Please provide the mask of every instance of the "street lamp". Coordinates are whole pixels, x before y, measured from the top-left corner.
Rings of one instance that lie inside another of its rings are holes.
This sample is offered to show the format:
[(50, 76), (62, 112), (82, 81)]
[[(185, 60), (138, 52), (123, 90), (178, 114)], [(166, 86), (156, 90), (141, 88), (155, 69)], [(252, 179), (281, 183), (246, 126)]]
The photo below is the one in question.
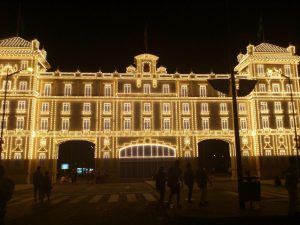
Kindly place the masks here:
[(26, 71), (31, 72), (34, 70), (31, 68), (26, 68), (28, 69), (23, 69), (10, 73), (9, 74), (7, 69), (7, 72), (5, 81), (4, 94), (4, 99), (2, 105), (2, 114), (1, 127), (0, 144), (0, 162), (2, 159), (3, 143), (3, 135), (4, 125), (6, 109), (7, 90), (8, 86), (8, 79), (9, 77), (18, 73), (22, 71)]
[(237, 180), (238, 194), (239, 208), (244, 210), (245, 206), (242, 194), (243, 173), (242, 160), (240, 142), (239, 132), (238, 117), (237, 100), (237, 96), (242, 97), (246, 96), (251, 93), (255, 86), (258, 80), (239, 79), (239, 88), (240, 89), (236, 90), (236, 86), (235, 77), (234, 73), (232, 71), (230, 79), (211, 79), (207, 81), (212, 85), (214, 89), (226, 94), (229, 94), (231, 89), (232, 100), (234, 128), (235, 142), (236, 153), (237, 173)]
[(297, 133), (296, 119), (295, 112), (294, 108), (296, 104), (293, 103), (295, 103), (294, 101), (292, 88), (292, 84), (291, 79), (290, 77), (283, 74), (280, 75), (282, 76), (288, 80), (290, 88), (290, 96), (292, 107), (292, 112), (294, 128), (295, 141), (296, 151), (297, 167), (297, 168), (299, 167), (298, 162), (299, 158), (298, 160), (299, 154), (299, 145), (300, 143), (297, 141), (299, 141)]

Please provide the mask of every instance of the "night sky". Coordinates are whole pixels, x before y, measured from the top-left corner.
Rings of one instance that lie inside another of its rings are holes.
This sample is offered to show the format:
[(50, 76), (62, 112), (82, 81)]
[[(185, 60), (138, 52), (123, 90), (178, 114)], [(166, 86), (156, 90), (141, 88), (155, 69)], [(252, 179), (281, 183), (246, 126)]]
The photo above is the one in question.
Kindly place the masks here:
[[(300, 43), (300, 3), (296, 0), (274, 1), (236, 1), (230, 0), (218, 1), (214, 0), (206, 1), (173, 0), (149, 1), (93, 1), (77, 1), (21, 1), (21, 20), (19, 32), (19, 36), (29, 40), (37, 38), (48, 53), (48, 60), (52, 66), (51, 71), (58, 69), (62, 71), (74, 71), (78, 68), (82, 71), (97, 72), (100, 68), (104, 72), (112, 72), (116, 69), (120, 72), (125, 72), (127, 66), (133, 63), (134, 56), (145, 52), (144, 31), (147, 26), (148, 52), (160, 57), (159, 64), (165, 66), (170, 74), (176, 71), (183, 73), (208, 73), (212, 72), (221, 73), (229, 73), (231, 63), (236, 66), (236, 56), (240, 51), (245, 52), (246, 47), (249, 43), (257, 45), (262, 42), (262, 38), (257, 37), (261, 15), (262, 17), (265, 36), (265, 42), (271, 43), (286, 47), (290, 44), (296, 45), (296, 50), (299, 55)], [(5, 0), (1, 2), (0, 25), (0, 39), (16, 36), (19, 7), (19, 2)]]

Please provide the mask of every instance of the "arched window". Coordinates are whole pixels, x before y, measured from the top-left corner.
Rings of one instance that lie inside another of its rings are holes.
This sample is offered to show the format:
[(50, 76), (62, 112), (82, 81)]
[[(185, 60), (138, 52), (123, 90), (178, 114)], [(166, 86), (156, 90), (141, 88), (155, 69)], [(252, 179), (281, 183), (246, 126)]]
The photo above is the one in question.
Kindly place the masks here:
[(119, 151), (119, 158), (169, 158), (176, 157), (176, 150), (173, 148), (167, 146), (159, 145), (150, 144), (146, 145), (136, 145), (130, 146), (123, 148)]

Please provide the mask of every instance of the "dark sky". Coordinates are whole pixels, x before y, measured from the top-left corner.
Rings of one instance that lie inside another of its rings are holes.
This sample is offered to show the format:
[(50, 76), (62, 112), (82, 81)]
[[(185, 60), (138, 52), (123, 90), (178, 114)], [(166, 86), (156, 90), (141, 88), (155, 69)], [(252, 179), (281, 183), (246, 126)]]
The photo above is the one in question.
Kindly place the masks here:
[[(300, 41), (300, 4), (298, 0), (272, 1), (240, 1), (226, 0), (192, 1), (188, 0), (132, 1), (116, 1), (112, 0), (90, 1), (75, 0), (77, 1), (22, 1), (20, 36), (28, 40), (37, 38), (48, 52), (48, 59), (54, 71), (58, 66), (61, 71), (75, 71), (79, 67), (81, 71), (98, 71), (100, 67), (103, 72), (112, 72), (116, 69), (120, 72), (124, 72), (127, 66), (133, 63), (134, 56), (145, 52), (144, 35), (146, 24), (148, 24), (148, 52), (160, 56), (159, 65), (165, 66), (170, 74), (177, 70), (181, 73), (187, 72), (206, 73), (214, 72), (219, 73), (228, 73), (230, 66), (229, 62), (236, 65), (236, 56), (240, 51), (245, 52), (246, 46), (250, 43), (257, 45), (263, 40), (257, 37), (259, 26), (260, 15), (263, 15), (263, 24), (266, 42), (286, 47), (290, 44), (296, 45), (296, 50), (299, 55)], [(18, 17), (18, 2), (5, 0), (1, 2), (0, 25), (0, 39), (11, 37), (16, 35)]]

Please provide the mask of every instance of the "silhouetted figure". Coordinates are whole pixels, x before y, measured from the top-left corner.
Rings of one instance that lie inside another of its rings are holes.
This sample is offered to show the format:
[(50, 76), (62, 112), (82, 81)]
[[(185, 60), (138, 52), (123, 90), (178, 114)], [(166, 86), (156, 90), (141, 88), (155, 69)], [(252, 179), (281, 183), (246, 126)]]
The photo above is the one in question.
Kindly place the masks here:
[(180, 201), (180, 187), (184, 186), (183, 185), (182, 178), (182, 171), (180, 167), (180, 163), (179, 160), (176, 160), (173, 166), (171, 166), (170, 171), (169, 169), (167, 183), (170, 189), (170, 193), (167, 205), (169, 209), (173, 195), (176, 194), (177, 196), (177, 208), (181, 208)]
[(15, 185), (13, 181), (11, 179), (4, 177), (5, 173), (5, 169), (1, 164), (0, 166), (0, 225), (4, 225), (4, 220), (6, 212), (6, 206), (8, 201), (12, 198), (14, 190)]
[(282, 186), (282, 183), (280, 177), (277, 175), (274, 179), (274, 186), (277, 187)]
[(160, 198), (158, 203), (158, 207), (160, 207), (164, 208), (164, 199), (166, 190), (165, 186), (167, 178), (167, 175), (164, 169), (165, 168), (161, 166), (155, 176), (155, 179), (156, 189), (159, 193), (160, 194)]
[(37, 199), (37, 195), (39, 198), (40, 201), (41, 199), (41, 184), (43, 177), (42, 173), (41, 172), (41, 168), (39, 165), (33, 175), (33, 179), (34, 195), (34, 200), (36, 203)]
[(52, 188), (52, 184), (51, 179), (49, 175), (49, 172), (47, 171), (46, 170), (45, 174), (42, 179), (41, 186), (41, 197), (40, 202), (43, 203), (45, 197), (47, 197), (47, 201), (51, 200), (50, 199), (51, 192)]
[(207, 183), (210, 182), (212, 184), (207, 173), (206, 169), (204, 168), (199, 168), (196, 173), (196, 181), (199, 187), (200, 191), (200, 200), (199, 207), (204, 206), (208, 204), (207, 197)]
[(184, 182), (185, 184), (188, 188), (188, 203), (192, 203), (192, 199), (191, 201), (192, 196), (194, 181), (195, 175), (194, 177), (194, 172), (193, 172), (191, 164), (188, 162), (186, 166), (186, 169), (184, 173)]
[(292, 157), (289, 158), (289, 163), (290, 163), (289, 167), (286, 171), (285, 178), (285, 185), (287, 189), (289, 197), (289, 212), (288, 210), (289, 216), (295, 216), (297, 212), (297, 188), (298, 178), (297, 163), (296, 158)]

